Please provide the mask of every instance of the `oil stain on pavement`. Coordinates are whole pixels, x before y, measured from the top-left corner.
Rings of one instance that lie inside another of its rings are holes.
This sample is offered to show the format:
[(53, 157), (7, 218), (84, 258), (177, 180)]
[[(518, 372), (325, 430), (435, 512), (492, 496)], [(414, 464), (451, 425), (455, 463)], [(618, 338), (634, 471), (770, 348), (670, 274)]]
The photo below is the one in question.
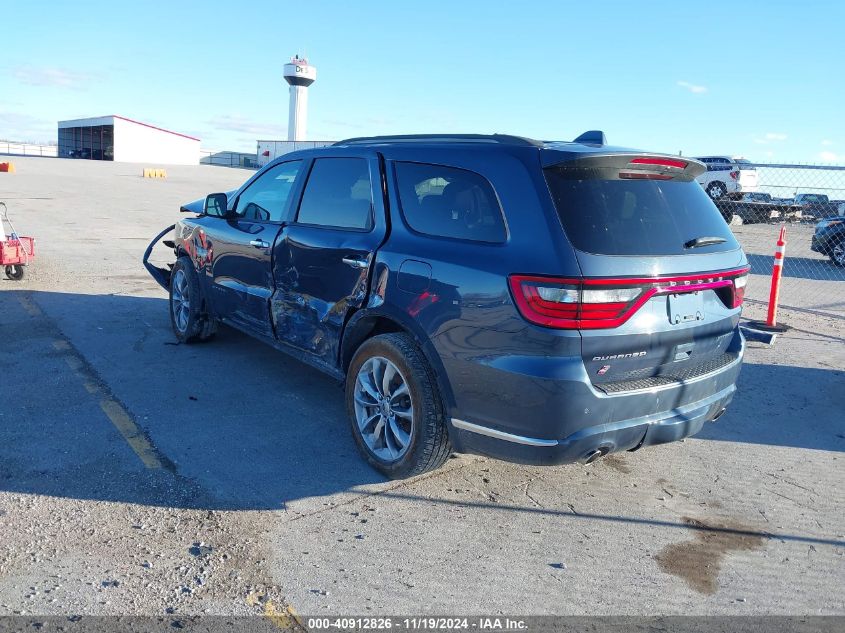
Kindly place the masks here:
[(729, 553), (758, 549), (763, 545), (764, 536), (745, 526), (727, 522), (706, 522), (689, 517), (682, 517), (685, 523), (696, 529), (694, 540), (668, 545), (656, 556), (656, 560), (663, 571), (681, 578), (689, 586), (700, 593), (710, 595), (715, 593), (718, 587), (718, 578), (723, 560)]

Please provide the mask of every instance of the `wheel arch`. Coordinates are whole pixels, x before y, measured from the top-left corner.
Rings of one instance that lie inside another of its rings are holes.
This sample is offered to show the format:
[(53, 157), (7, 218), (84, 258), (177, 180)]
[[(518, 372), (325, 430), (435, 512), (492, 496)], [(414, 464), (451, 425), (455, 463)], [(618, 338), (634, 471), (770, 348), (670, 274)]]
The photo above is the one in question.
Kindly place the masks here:
[(431, 341), (419, 325), (409, 318), (384, 309), (370, 309), (364, 308), (355, 312), (348, 320), (343, 330), (339, 352), (339, 366), (345, 374), (358, 348), (367, 340), (380, 334), (391, 333), (406, 333), (413, 339), (422, 352), (433, 371), (444, 405), (448, 411), (454, 407), (454, 396), (442, 363)]

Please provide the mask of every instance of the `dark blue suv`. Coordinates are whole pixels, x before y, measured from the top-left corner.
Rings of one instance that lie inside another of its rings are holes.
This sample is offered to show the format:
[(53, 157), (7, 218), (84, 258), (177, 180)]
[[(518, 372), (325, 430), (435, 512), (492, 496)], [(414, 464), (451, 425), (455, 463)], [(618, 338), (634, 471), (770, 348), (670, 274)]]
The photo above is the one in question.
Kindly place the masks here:
[(390, 477), (410, 476), (440, 466), (452, 451), (479, 453), (526, 463), (590, 462), (606, 454), (685, 438), (722, 414), (733, 396), (745, 345), (738, 326), (748, 268), (745, 255), (715, 207), (694, 179), (706, 168), (696, 160), (605, 146), (603, 133), (589, 132), (572, 142), (544, 142), (504, 135), (437, 135), (360, 138), (282, 156), (257, 173), (235, 192), (211, 195), (181, 209), (198, 215), (175, 224), (175, 264), (164, 269), (148, 262), (152, 247), (169, 229), (153, 240), (143, 262), (170, 294), (170, 315), (176, 337), (186, 343), (210, 338), (221, 321), (250, 334), (344, 381), (353, 437), (368, 462)]

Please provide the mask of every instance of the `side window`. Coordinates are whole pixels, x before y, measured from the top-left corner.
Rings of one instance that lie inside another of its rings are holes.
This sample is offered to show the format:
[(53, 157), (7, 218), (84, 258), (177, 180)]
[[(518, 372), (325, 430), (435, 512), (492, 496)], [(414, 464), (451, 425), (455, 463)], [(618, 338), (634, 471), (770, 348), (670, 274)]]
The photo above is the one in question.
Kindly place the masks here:
[(472, 171), (439, 165), (402, 162), (396, 162), (395, 167), (402, 213), (410, 228), (420, 233), (434, 236), (492, 243), (500, 243), (506, 241), (507, 233), (500, 205), (492, 186), (486, 178)]
[(279, 222), (283, 220), (293, 186), (297, 175), (301, 167), (302, 161), (298, 160), (279, 164), (269, 170), (249, 186), (239, 197), (236, 209), (236, 215), (248, 220)]
[(307, 181), (297, 216), (297, 222), (332, 227), (366, 230), (372, 228), (372, 188), (370, 180), (368, 161), (362, 158), (321, 158), (315, 160)]

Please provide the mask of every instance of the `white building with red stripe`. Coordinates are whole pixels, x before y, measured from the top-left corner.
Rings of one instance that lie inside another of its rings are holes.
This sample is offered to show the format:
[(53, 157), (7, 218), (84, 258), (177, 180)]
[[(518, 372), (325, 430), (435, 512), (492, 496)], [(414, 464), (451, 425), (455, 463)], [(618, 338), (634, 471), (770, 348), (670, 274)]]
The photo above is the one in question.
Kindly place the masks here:
[(200, 139), (184, 134), (117, 115), (58, 121), (58, 157), (137, 163), (148, 163), (156, 165), (197, 165), (200, 159)]

